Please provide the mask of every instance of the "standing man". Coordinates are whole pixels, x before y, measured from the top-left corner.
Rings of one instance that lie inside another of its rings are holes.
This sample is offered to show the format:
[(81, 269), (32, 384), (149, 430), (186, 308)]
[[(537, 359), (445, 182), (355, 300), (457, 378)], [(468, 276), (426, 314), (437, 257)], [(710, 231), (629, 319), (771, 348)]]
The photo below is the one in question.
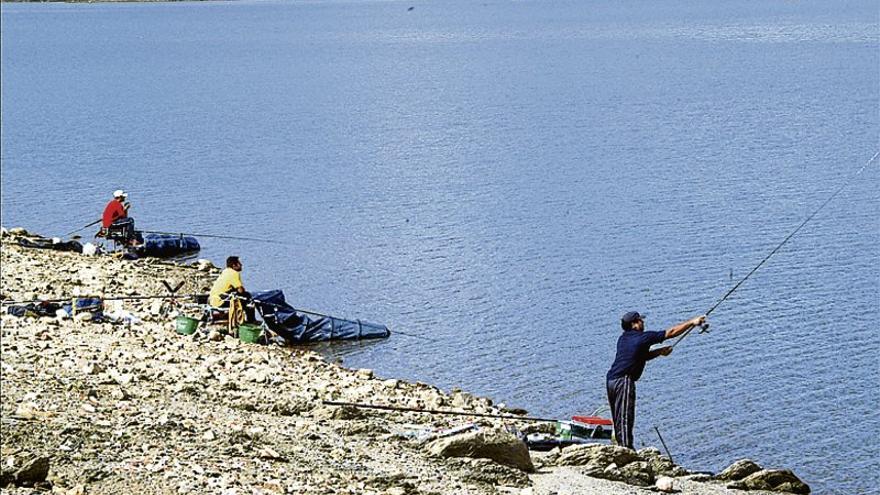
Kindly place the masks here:
[(659, 356), (668, 356), (672, 351), (672, 346), (651, 350), (651, 346), (677, 336), (696, 326), (704, 324), (707, 316), (702, 315), (678, 324), (664, 331), (644, 331), (644, 316), (631, 310), (622, 316), (621, 323), (623, 333), (618, 340), (615, 360), (607, 374), (607, 393), (612, 414), (614, 431), (617, 444), (633, 450), (633, 430), (635, 415), (636, 390), (635, 383), (642, 375), (646, 362)]

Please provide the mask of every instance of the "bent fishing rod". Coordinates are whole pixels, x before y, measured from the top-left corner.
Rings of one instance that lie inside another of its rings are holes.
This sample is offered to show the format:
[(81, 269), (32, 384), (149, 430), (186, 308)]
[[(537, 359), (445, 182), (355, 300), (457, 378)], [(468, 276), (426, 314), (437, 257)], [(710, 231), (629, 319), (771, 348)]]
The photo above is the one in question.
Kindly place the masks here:
[[(730, 289), (713, 305), (704, 313), (707, 317), (723, 302), (732, 294), (768, 260), (777, 252), (796, 234), (809, 222), (828, 204), (841, 192), (880, 155), (880, 151), (878, 151), (855, 173), (848, 179), (795, 229), (790, 233), (764, 258), (744, 277)], [(695, 327), (692, 327), (683, 333), (669, 348), (673, 348), (681, 342)], [(708, 331), (708, 324), (703, 324), (699, 333), (703, 333)]]
[(238, 240), (269, 243), (280, 244), (284, 244), (280, 241), (260, 238), (235, 236), (217, 235), (196, 233), (174, 232), (155, 231), (145, 230), (141, 230), (140, 232), (148, 234), (175, 235), (185, 235), (197, 237), (215, 238), (224, 239)]

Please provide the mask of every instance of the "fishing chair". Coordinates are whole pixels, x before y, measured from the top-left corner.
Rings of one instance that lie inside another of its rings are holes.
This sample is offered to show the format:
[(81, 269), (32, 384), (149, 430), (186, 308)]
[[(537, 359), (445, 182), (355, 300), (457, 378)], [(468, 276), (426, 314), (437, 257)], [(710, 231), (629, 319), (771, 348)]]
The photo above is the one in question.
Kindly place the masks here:
[(133, 241), (137, 241), (137, 233), (134, 229), (134, 218), (125, 218), (117, 220), (108, 227), (101, 229), (96, 237), (100, 236), (112, 242), (114, 251), (120, 251), (131, 245)]
[(202, 315), (201, 322), (207, 326), (212, 325), (226, 324), (228, 320), (228, 308), (216, 307), (211, 306), (208, 301), (208, 296), (198, 296), (196, 299), (196, 304), (200, 305)]
[(244, 307), (246, 315), (246, 321), (253, 321), (254, 303), (248, 298), (240, 297), (235, 293), (231, 292), (221, 296), (225, 306), (217, 307), (210, 305), (206, 296), (199, 298), (203, 308), (202, 312), (203, 316), (201, 321), (205, 323), (206, 326), (213, 325), (228, 324), (230, 310), (229, 305), (234, 300), (240, 301)]

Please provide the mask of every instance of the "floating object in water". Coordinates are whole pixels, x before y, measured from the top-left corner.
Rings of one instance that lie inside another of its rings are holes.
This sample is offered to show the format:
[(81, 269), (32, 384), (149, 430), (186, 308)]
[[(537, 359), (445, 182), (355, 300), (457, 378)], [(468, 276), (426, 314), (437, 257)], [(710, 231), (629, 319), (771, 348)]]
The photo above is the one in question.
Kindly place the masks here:
[(255, 305), (267, 327), (290, 343), (299, 343), (335, 340), (346, 340), (380, 338), (388, 338), (391, 333), (387, 326), (355, 320), (348, 320), (324, 315), (310, 314), (296, 309), (287, 303), (281, 290), (273, 290), (255, 293), (252, 297)]
[(161, 234), (147, 234), (143, 236), (143, 243), (135, 248), (135, 253), (139, 256), (159, 257), (162, 258), (176, 256), (200, 250), (200, 245), (198, 241), (195, 237), (181, 235)]

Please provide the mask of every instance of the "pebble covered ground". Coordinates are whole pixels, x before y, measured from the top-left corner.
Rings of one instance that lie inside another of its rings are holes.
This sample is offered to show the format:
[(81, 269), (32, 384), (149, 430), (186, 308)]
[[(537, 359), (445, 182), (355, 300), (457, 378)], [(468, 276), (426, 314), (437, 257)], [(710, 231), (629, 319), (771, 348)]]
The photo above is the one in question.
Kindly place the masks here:
[[(2, 493), (116, 494), (123, 493), (158, 494), (209, 493), (226, 494), (552, 494), (608, 494), (649, 493), (654, 490), (586, 476), (582, 467), (553, 465), (545, 456), (532, 454), (537, 471), (530, 473), (486, 459), (432, 456), (418, 436), (431, 429), (454, 427), (473, 421), (486, 428), (527, 427), (527, 422), (342, 408), (323, 405), (322, 399), (487, 413), (505, 413), (489, 399), (456, 390), (446, 393), (430, 385), (376, 377), (370, 369), (349, 370), (305, 348), (245, 344), (215, 331), (182, 337), (173, 330), (176, 311), (195, 311), (159, 299), (113, 303), (114, 308), (138, 316), (140, 323), (100, 323), (73, 318), (2, 315), (2, 404), (2, 443), (0, 453), (5, 484), (30, 461), (36, 468), (48, 464), (48, 475), (30, 487), (7, 486)], [(183, 281), (180, 293), (204, 293), (218, 271), (207, 263), (184, 267), (152, 259), (128, 261), (115, 258), (18, 247), (7, 234), (0, 249), (0, 294), (5, 301), (69, 297), (73, 294), (115, 296), (164, 294), (163, 279), (173, 287)], [(678, 493), (708, 494), (741, 493), (716, 482), (699, 482), (676, 478)]]

